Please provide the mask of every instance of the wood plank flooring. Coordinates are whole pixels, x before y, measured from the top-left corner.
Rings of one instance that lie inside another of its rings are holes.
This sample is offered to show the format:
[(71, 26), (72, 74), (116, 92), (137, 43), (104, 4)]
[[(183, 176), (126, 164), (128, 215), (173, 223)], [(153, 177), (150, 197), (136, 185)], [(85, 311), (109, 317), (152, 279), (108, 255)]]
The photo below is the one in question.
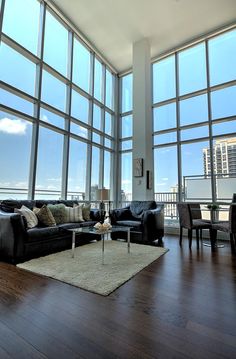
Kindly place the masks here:
[(188, 241), (184, 237), (182, 249), (178, 244), (178, 238), (174, 236), (166, 236), (163, 245), (171, 250), (153, 263), (109, 296), (103, 297), (57, 281), (35, 275), (5, 263), (0, 263), (0, 358), (15, 358), (19, 359), (34, 358), (104, 358), (132, 358), (136, 359), (165, 358), (236, 358), (236, 256), (232, 256), (229, 244), (213, 253), (210, 248), (202, 246), (197, 252), (195, 240), (191, 252), (188, 248)]

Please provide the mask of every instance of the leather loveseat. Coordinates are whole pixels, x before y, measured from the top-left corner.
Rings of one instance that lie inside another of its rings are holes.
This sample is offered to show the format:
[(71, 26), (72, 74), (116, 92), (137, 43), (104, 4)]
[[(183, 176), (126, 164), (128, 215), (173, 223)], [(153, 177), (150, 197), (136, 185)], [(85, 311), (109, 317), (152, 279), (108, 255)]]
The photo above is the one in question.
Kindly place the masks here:
[[(39, 208), (46, 204), (57, 204), (62, 203), (69, 207), (78, 202), (73, 200), (57, 200), (5, 200), (0, 202), (0, 260), (5, 260), (13, 263), (17, 263), (28, 259), (71, 248), (72, 240), (72, 233), (66, 229), (87, 226), (92, 226), (100, 220), (100, 212), (96, 209), (91, 209), (90, 214), (91, 221), (87, 221), (78, 223), (65, 223), (51, 227), (42, 227), (38, 226), (28, 230), (23, 216), (18, 213), (14, 213), (14, 208), (19, 208), (23, 205), (31, 209), (31, 210), (35, 207)], [(88, 236), (82, 233), (78, 236), (76, 236), (77, 243), (86, 243), (94, 239), (100, 239), (100, 236), (91, 234)]]
[[(112, 225), (122, 226), (126, 226), (131, 227), (130, 236), (131, 241), (133, 242), (151, 244), (156, 244), (156, 240), (158, 240), (157, 244), (160, 244), (163, 236), (164, 236), (164, 204), (159, 204), (154, 201), (132, 201), (128, 207), (117, 209), (112, 210), (110, 214), (111, 220)], [(121, 238), (126, 239), (127, 234), (123, 231), (118, 231), (111, 234), (112, 239), (116, 239)]]

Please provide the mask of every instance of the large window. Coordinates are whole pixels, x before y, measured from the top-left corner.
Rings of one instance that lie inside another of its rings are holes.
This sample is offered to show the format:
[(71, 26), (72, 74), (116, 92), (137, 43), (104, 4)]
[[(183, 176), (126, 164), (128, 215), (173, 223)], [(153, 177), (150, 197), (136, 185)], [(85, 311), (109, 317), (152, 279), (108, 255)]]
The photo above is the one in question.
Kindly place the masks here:
[(25, 198), (28, 191), (30, 167), (30, 154), (31, 148), (32, 126), (31, 122), (25, 120), (16, 115), (0, 111), (0, 169), (1, 167), (0, 176), (0, 199), (4, 199), (12, 195), (17, 193), (19, 198)]
[(121, 178), (121, 189), (120, 198), (122, 202), (127, 202), (132, 200), (132, 149), (133, 143), (132, 139), (133, 133), (133, 118), (132, 114), (133, 106), (133, 73), (121, 77), (120, 81), (121, 91), (121, 102), (120, 107), (121, 111), (119, 125), (119, 136), (120, 140), (119, 144), (121, 168), (120, 174)]
[(38, 153), (37, 167), (36, 186), (36, 194), (37, 198), (53, 197), (60, 198), (61, 193), (62, 179), (62, 169), (63, 147), (63, 135), (43, 127), (41, 127), (39, 132)]
[(218, 201), (230, 201), (236, 184), (236, 108), (235, 104), (236, 88), (236, 76), (234, 60), (236, 53), (236, 30), (231, 30), (184, 49), (162, 59), (153, 64), (153, 134), (155, 179), (154, 180), (155, 198), (165, 203), (165, 217), (170, 225), (177, 216), (176, 205), (177, 200), (205, 202)]
[(38, 48), (39, 28), (40, 5), (40, 1), (30, 0), (6, 0), (5, 3), (4, 15), (3, 24), (3, 32), (28, 50), (37, 55)]
[(67, 75), (68, 57), (68, 30), (63, 26), (59, 20), (48, 11), (47, 10), (46, 17), (45, 31), (44, 50), (44, 59), (46, 63), (47, 63), (65, 76)]
[(113, 171), (113, 156), (115, 149), (115, 136), (116, 123), (115, 100), (118, 96), (115, 92), (117, 76), (110, 67), (81, 37), (58, 10), (54, 11), (54, 5), (43, 0), (0, 0), (3, 19), (0, 37), (0, 167), (0, 188), (0, 198), (61, 198), (96, 201), (96, 188), (111, 188)]

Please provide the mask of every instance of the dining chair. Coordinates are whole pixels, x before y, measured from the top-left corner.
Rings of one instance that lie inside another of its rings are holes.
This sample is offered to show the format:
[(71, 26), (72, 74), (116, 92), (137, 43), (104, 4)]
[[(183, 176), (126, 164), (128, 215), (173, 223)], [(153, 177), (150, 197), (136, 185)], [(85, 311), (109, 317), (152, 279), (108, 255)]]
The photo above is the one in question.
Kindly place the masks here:
[(217, 238), (217, 231), (221, 231), (224, 232), (229, 233), (230, 237), (230, 239), (231, 249), (233, 253), (236, 253), (236, 203), (232, 203), (229, 208), (229, 220), (227, 221), (222, 221), (216, 222), (212, 224), (212, 239), (213, 243), (215, 243)]
[[(179, 241), (180, 247), (182, 244), (183, 228), (187, 229), (188, 231), (189, 248), (191, 249), (192, 243), (192, 233), (194, 229), (196, 231), (197, 247), (199, 247), (199, 230), (205, 229), (209, 229), (210, 231), (210, 239), (211, 237), (211, 227), (212, 229), (211, 223), (201, 219), (198, 209), (200, 209), (200, 205), (196, 203), (184, 203), (180, 202), (182, 203), (177, 203), (177, 207), (179, 215), (180, 233)], [(196, 212), (193, 216), (193, 214), (195, 211), (192, 209), (196, 208)]]

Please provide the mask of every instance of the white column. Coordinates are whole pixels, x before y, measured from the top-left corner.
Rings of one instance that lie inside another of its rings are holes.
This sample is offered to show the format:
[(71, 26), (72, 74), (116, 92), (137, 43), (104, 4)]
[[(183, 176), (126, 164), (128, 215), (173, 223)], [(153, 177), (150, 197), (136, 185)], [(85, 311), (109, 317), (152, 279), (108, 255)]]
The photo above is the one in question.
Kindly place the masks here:
[(151, 189), (147, 189), (147, 170), (153, 178), (153, 161), (152, 138), (152, 118), (151, 83), (152, 85), (151, 76), (151, 66), (150, 45), (147, 39), (144, 39), (133, 44), (133, 160), (139, 158), (143, 159), (143, 177), (134, 177), (134, 167), (133, 170), (133, 200), (150, 200), (154, 199), (153, 183)]

